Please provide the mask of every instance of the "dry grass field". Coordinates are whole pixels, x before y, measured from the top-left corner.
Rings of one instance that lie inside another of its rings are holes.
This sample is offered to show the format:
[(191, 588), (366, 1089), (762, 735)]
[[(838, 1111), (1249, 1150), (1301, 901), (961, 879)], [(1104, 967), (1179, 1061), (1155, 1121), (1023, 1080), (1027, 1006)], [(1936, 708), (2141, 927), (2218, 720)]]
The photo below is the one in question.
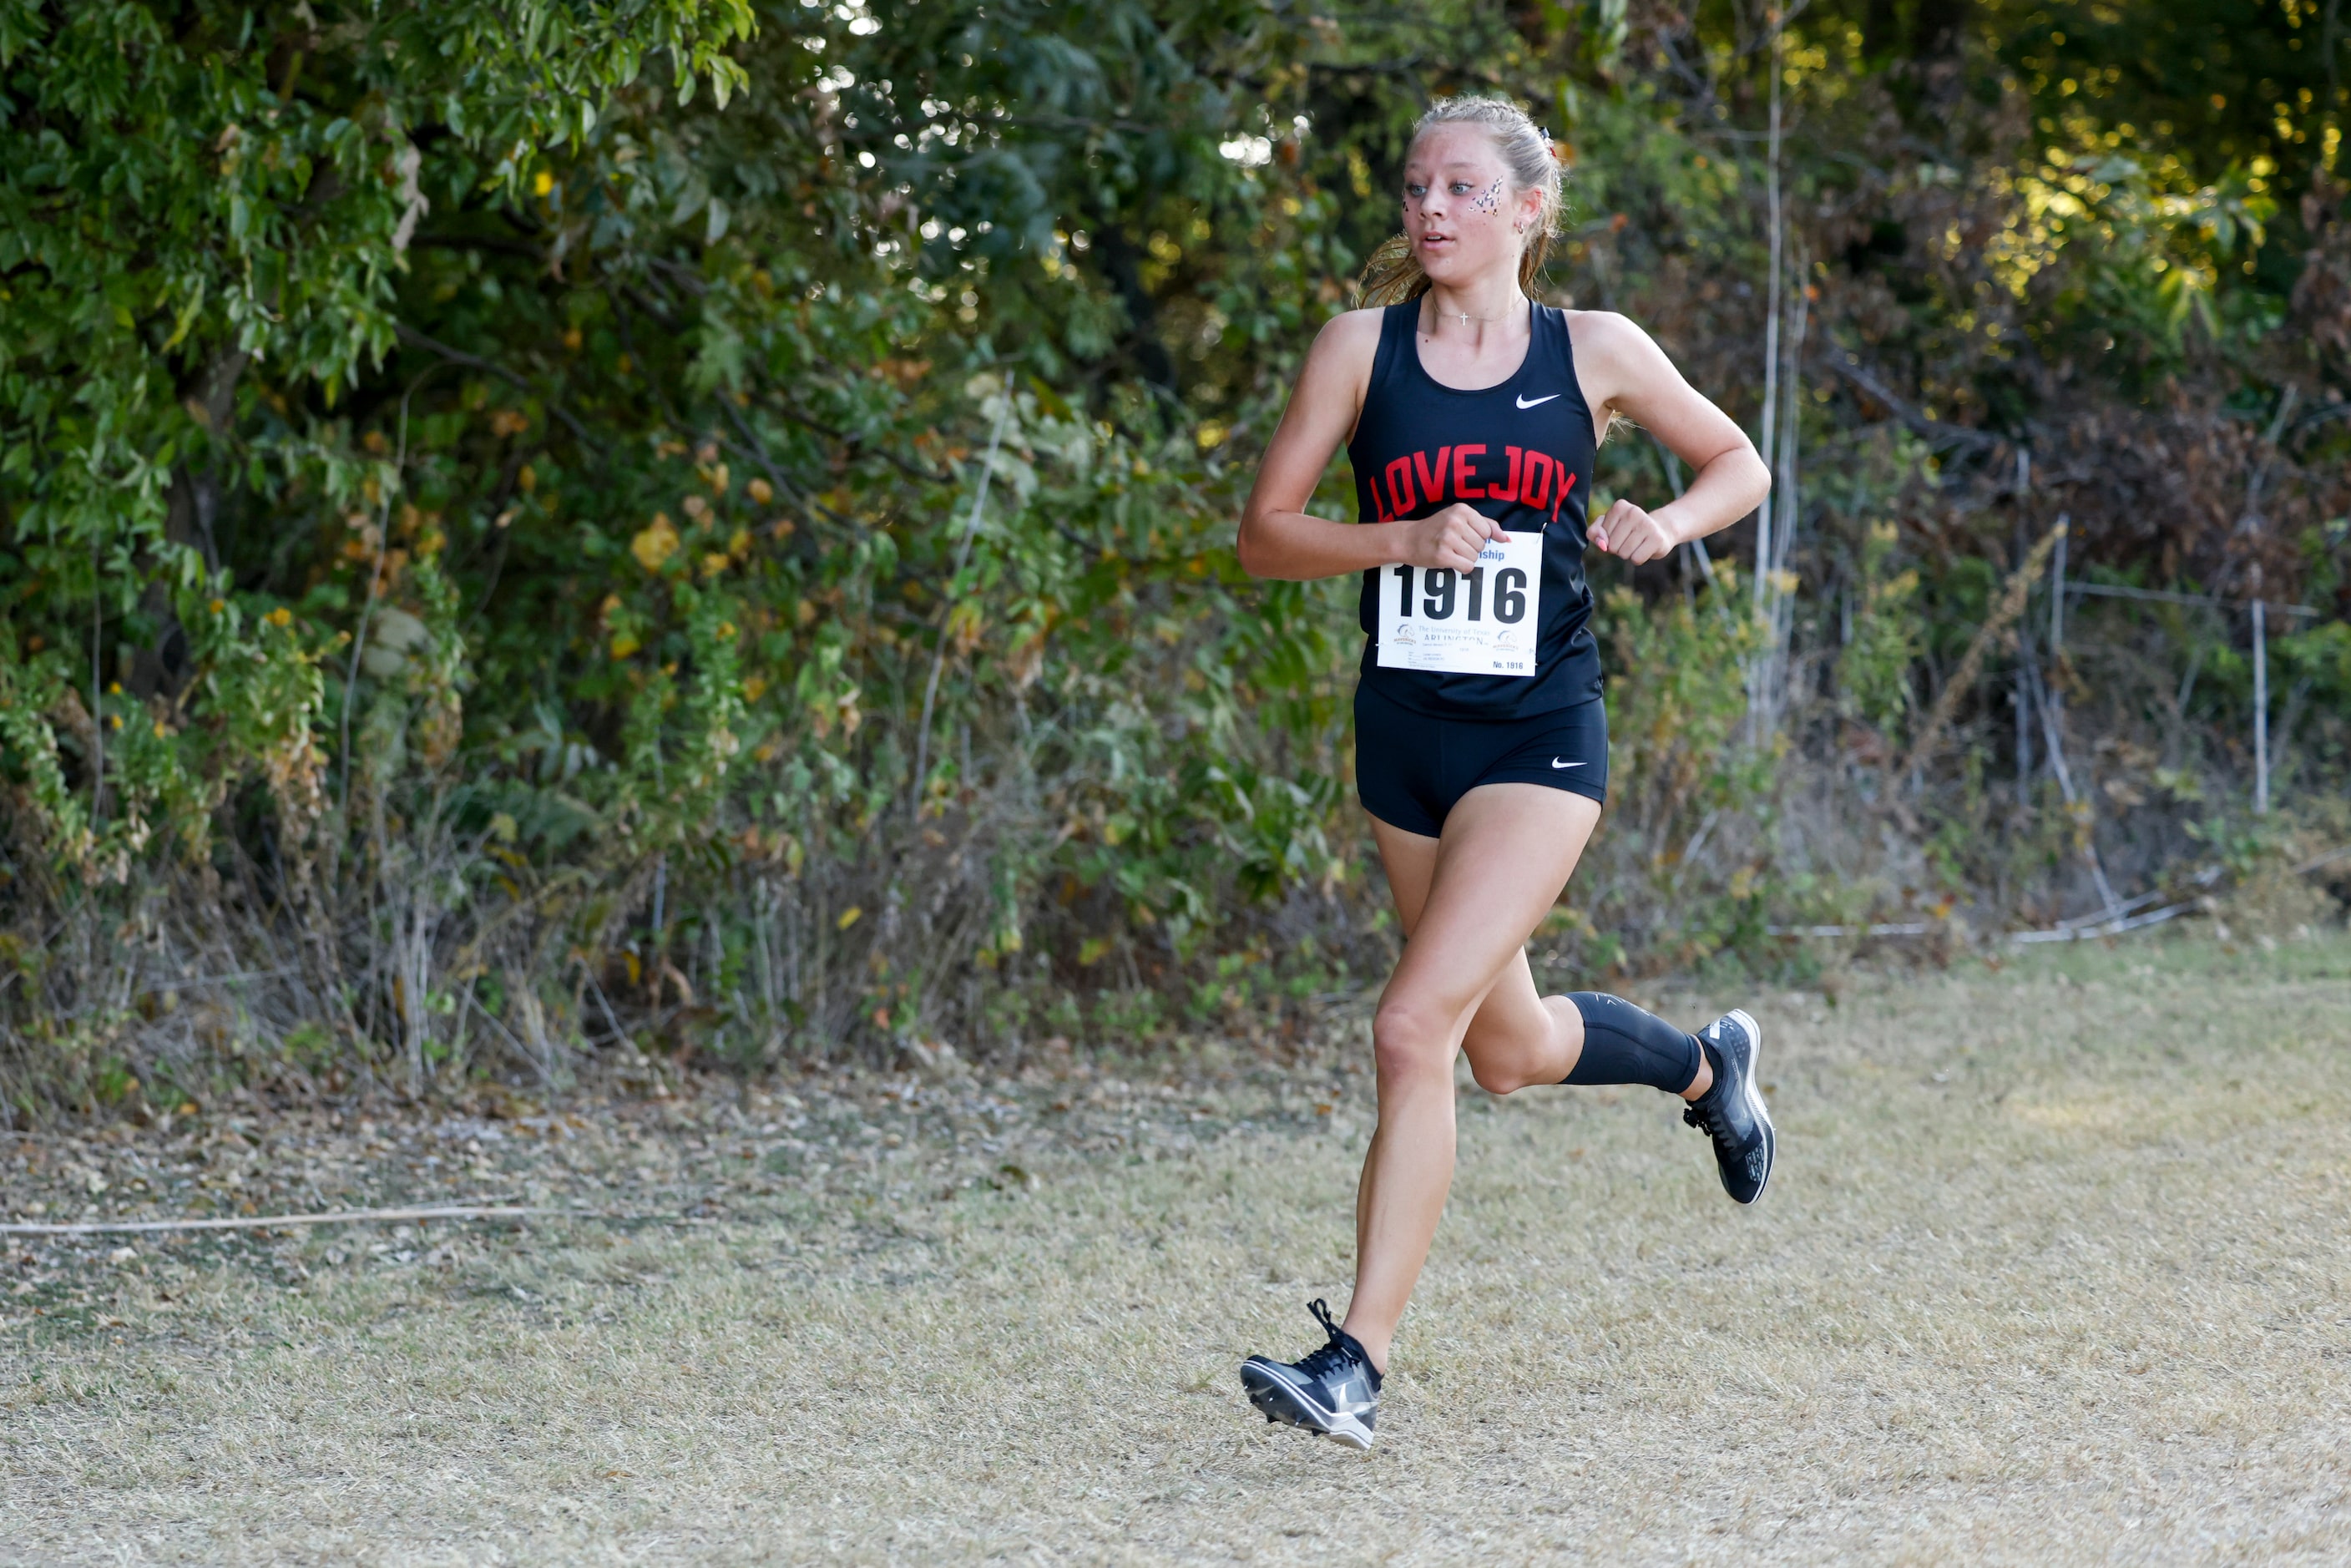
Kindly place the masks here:
[[(1366, 1077), (1326, 1063), (1276, 1084), (1184, 1079), (1033, 1105), (1007, 1085), (985, 1126), (924, 1118), (919, 1093), (872, 1100), (820, 1158), (805, 1115), (664, 1152), (650, 1138), (592, 1183), (619, 1207), (643, 1197), (624, 1174), (705, 1157), (773, 1174), (740, 1189), (705, 1184), (695, 1223), (316, 1232), (267, 1243), (43, 1251), (38, 1289), (0, 1298), (0, 1558), (11, 1563), (1557, 1560), (1818, 1563), (2341, 1563), (2351, 1559), (2351, 947), (2339, 934), (2257, 951), (2176, 939), (1799, 996), (1755, 997), (1783, 1140), (1774, 1186), (1753, 1212), (1722, 1199), (1703, 1142), (1648, 1092), (1462, 1092), (1462, 1170), (1426, 1281), (1399, 1342), (1375, 1451), (1362, 1456), (1257, 1420), (1235, 1377), (1244, 1353), (1310, 1349), (1309, 1296), (1343, 1301), (1352, 1180), (1370, 1121)], [(1084, 1137), (1054, 1134), (1055, 1114), (1094, 1116)], [(1726, 998), (1673, 998), (1686, 1021)]]

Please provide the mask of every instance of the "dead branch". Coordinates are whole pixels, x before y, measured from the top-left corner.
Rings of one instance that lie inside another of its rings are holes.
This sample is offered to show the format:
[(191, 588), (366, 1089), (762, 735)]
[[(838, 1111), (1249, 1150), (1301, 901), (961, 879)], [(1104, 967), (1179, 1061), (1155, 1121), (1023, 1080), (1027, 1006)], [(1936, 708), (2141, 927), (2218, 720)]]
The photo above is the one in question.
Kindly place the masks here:
[(1959, 667), (1946, 683), (1908, 752), (1896, 769), (1896, 778), (1913, 771), (1923, 764), (1939, 743), (1963, 694), (1971, 689), (1991, 644), (2022, 617), (2032, 586), (2046, 567), (2059, 539), (2066, 534), (2068, 524), (2062, 517), (2032, 549), (2008, 580), (1999, 601), (1969, 644)]

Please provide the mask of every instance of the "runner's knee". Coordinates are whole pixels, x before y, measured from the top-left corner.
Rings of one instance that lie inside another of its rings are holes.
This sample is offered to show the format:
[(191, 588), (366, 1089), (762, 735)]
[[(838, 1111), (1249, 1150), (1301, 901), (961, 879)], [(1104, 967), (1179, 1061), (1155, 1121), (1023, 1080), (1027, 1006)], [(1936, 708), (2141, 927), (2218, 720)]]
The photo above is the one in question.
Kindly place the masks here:
[(1374, 1017), (1373, 1030), (1375, 1061), (1382, 1082), (1400, 1082), (1428, 1075), (1449, 1076), (1453, 1016), (1416, 998), (1384, 998)]
[(1472, 1076), (1480, 1088), (1494, 1095), (1503, 1095), (1547, 1081), (1542, 1074), (1540, 1064), (1531, 1056), (1521, 1053), (1499, 1054), (1490, 1052), (1471, 1054)]

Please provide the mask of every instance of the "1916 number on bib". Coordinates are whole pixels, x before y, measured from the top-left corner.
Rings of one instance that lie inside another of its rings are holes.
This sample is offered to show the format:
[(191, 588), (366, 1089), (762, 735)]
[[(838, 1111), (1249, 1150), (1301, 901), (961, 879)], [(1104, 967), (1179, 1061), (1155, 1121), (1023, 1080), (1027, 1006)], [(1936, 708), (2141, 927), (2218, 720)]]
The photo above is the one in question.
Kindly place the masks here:
[(1477, 566), (1468, 571), (1396, 565), (1382, 569), (1377, 663), (1381, 667), (1523, 677), (1535, 674), (1543, 538), (1540, 531), (1506, 533), (1503, 539), (1487, 541)]

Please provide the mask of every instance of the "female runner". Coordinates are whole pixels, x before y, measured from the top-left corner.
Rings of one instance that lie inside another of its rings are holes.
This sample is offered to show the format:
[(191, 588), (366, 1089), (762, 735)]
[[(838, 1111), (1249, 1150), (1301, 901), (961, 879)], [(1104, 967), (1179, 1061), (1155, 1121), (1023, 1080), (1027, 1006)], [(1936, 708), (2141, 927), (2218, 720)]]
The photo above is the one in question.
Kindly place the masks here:
[[(1454, 1054), (1465, 1050), (1479, 1084), (1498, 1095), (1537, 1084), (1646, 1084), (1686, 1099), (1685, 1120), (1710, 1134), (1724, 1186), (1741, 1204), (1760, 1198), (1771, 1171), (1775, 1135), (1754, 1077), (1759, 1026), (1736, 1009), (1694, 1036), (1621, 998), (1591, 993), (1540, 997), (1523, 946), (1559, 897), (1600, 817), (1607, 774), (1605, 720), (1583, 556), (1589, 544), (1635, 565), (1722, 528), (1756, 508), (1770, 475), (1738, 425), (1687, 383), (1648, 336), (1620, 315), (1541, 307), (1528, 297), (1559, 219), (1561, 174), (1548, 139), (1518, 108), (1496, 99), (1441, 99), (1419, 121), (1404, 172), (1403, 235), (1375, 256), (1365, 280), (1374, 305), (1333, 319), (1314, 343), (1238, 527), (1238, 558), (1251, 575), (1292, 580), (1363, 573), (1361, 622), (1369, 638), (1355, 700), (1358, 783), (1407, 942), (1373, 1022), (1379, 1118), (1358, 1186), (1356, 1284), (1343, 1323), (1311, 1302), (1329, 1343), (1294, 1364), (1252, 1355), (1240, 1371), (1252, 1403), (1269, 1417), (1368, 1448), (1391, 1343), (1440, 1218), (1456, 1161)], [(1684, 496), (1652, 511), (1620, 497), (1587, 528), (1595, 445), (1617, 416), (1644, 425), (1696, 472)], [(1360, 519), (1348, 525), (1302, 510), (1343, 440), (1355, 476)]]

